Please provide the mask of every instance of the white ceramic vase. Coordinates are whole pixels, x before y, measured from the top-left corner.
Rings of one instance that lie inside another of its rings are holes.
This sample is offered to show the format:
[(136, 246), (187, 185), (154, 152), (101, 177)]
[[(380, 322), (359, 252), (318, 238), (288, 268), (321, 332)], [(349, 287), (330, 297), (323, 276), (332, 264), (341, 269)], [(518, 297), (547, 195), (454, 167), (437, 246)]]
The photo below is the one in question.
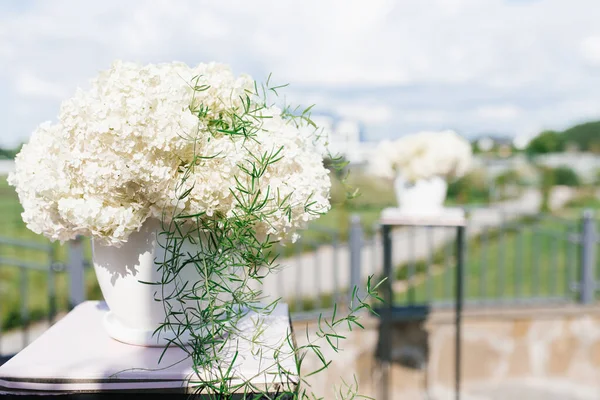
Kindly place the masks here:
[(419, 214), (431, 214), (438, 213), (443, 210), (447, 192), (447, 182), (442, 178), (437, 176), (427, 179), (422, 179), (412, 182), (406, 179), (400, 174), (395, 177), (394, 186), (399, 208), (403, 211)]
[[(104, 320), (104, 326), (110, 336), (117, 340), (125, 343), (143, 346), (164, 346), (177, 335), (170, 329), (165, 329), (155, 334), (156, 329), (166, 321), (166, 315), (164, 298), (170, 295), (176, 287), (181, 288), (186, 281), (197, 282), (202, 278), (192, 263), (183, 267), (175, 280), (168, 284), (148, 284), (160, 282), (163, 275), (155, 261), (160, 262), (165, 259), (165, 247), (161, 245), (164, 235), (160, 236), (161, 222), (150, 218), (142, 226), (139, 232), (132, 233), (126, 243), (119, 247), (101, 245), (92, 239), (93, 262), (97, 278), (105, 300), (110, 310)], [(182, 244), (180, 254), (192, 253), (197, 254), (198, 245), (187, 241)], [(177, 310), (181, 310), (185, 305), (172, 300), (168, 302)], [(190, 337), (177, 334), (178, 340), (187, 341)], [(192, 307), (199, 307), (196, 302)], [(175, 322), (170, 317), (169, 322)]]

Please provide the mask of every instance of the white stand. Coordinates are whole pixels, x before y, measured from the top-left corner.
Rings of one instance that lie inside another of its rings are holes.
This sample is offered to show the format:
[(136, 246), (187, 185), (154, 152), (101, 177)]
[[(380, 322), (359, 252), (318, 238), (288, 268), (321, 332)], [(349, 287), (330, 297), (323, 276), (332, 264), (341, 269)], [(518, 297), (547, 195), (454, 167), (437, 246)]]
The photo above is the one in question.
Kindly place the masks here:
[[(78, 306), (36, 340), (0, 368), (0, 393), (21, 394), (26, 391), (30, 394), (90, 392), (96, 393), (152, 391), (157, 392), (193, 392), (190, 378), (197, 382), (203, 379), (192, 373), (192, 362), (181, 348), (171, 347), (162, 355), (164, 349), (124, 344), (113, 339), (104, 330), (102, 321), (108, 310), (104, 302), (88, 301)], [(227, 340), (222, 355), (223, 365), (237, 352), (232, 375), (244, 380), (233, 380), (232, 384), (250, 381), (254, 387), (269, 393), (293, 390), (298, 382), (291, 326), (287, 304), (279, 304), (272, 312), (263, 315), (253, 312), (242, 318), (237, 325), (239, 333)], [(207, 371), (203, 374), (207, 379), (217, 371)], [(291, 374), (282, 375), (280, 371), (290, 371)]]
[(433, 226), (461, 226), (466, 224), (464, 209), (459, 208), (442, 208), (438, 210), (429, 211), (413, 210), (408, 210), (400, 208), (387, 208), (382, 211), (380, 222), (383, 225), (400, 225)]
[[(394, 278), (392, 260), (392, 242), (391, 231), (394, 226), (456, 227), (457, 231), (457, 262), (455, 283), (456, 287), (455, 320), (455, 398), (460, 399), (461, 369), (461, 324), (464, 294), (463, 289), (466, 231), (467, 222), (463, 209), (441, 209), (435, 212), (421, 213), (409, 212), (396, 208), (383, 209), (381, 218), (383, 246), (384, 275), (387, 279), (383, 286), (385, 306), (380, 314), (382, 319), (380, 331), (382, 343), (383, 364), (381, 390), (379, 399), (384, 400), (391, 399), (390, 392), (390, 371), (392, 348), (392, 331), (391, 326), (392, 322), (398, 319), (398, 313), (394, 306), (393, 282)], [(406, 314), (399, 318), (406, 320)]]

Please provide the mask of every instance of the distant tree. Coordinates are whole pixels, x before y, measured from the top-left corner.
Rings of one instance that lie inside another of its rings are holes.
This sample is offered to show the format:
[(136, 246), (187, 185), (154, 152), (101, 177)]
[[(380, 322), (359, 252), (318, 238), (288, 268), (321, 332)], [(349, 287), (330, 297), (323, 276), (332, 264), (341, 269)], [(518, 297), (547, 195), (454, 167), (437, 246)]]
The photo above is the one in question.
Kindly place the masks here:
[(521, 177), (518, 171), (514, 169), (510, 169), (496, 176), (495, 181), (496, 185), (500, 187), (504, 187), (511, 184), (521, 184)]
[(526, 149), (526, 153), (531, 155), (551, 153), (564, 151), (565, 145), (564, 135), (559, 132), (549, 130), (541, 133), (531, 141), (528, 145)]
[(562, 133), (563, 139), (565, 143), (571, 143), (577, 146), (578, 150), (600, 153), (600, 121), (590, 122), (577, 125), (566, 130)]
[(12, 149), (4, 148), (0, 147), (0, 159), (14, 159), (16, 155), (21, 150), (22, 144)]
[(532, 155), (565, 151), (567, 148), (572, 146), (581, 151), (600, 153), (600, 121), (596, 121), (576, 125), (562, 132), (552, 131), (545, 131), (541, 133), (530, 142), (525, 151), (530, 155)]
[(581, 185), (580, 179), (576, 172), (572, 169), (566, 166), (561, 166), (550, 170), (553, 175), (553, 181), (554, 185), (560, 185), (569, 186), (573, 187)]

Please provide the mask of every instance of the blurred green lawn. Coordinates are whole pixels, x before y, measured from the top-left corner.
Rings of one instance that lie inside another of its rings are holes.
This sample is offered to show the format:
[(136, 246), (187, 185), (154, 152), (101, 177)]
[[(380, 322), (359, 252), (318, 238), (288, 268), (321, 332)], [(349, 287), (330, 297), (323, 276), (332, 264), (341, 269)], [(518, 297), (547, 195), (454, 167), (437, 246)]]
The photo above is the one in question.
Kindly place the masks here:
[[(579, 274), (579, 246), (568, 241), (566, 235), (576, 229), (576, 220), (565, 221), (549, 218), (536, 222), (525, 220), (497, 229), (489, 229), (468, 241), (464, 273), (464, 292), (466, 300), (510, 300), (528, 298), (572, 298), (576, 295), (569, 288), (570, 282), (575, 282)], [(448, 248), (437, 252), (433, 257), (433, 264), (429, 271), (432, 277), (428, 279), (427, 263), (422, 261), (415, 263), (416, 276), (413, 285), (407, 285), (405, 289), (396, 290), (395, 301), (400, 304), (413, 303), (424, 303), (428, 301), (452, 301), (454, 295), (455, 273), (455, 254), (454, 243), (449, 243)], [(396, 272), (396, 278), (401, 281), (409, 278), (411, 265), (400, 266)]]
[[(600, 210), (600, 199), (592, 192), (583, 191), (582, 195), (569, 202), (565, 208), (556, 214), (535, 219), (529, 218), (520, 220), (501, 228), (489, 229), (468, 241), (466, 256), (464, 286), (465, 300), (495, 300), (502, 299), (510, 302), (516, 299), (532, 298), (545, 299), (553, 298), (576, 299), (579, 294), (570, 288), (577, 283), (580, 276), (580, 245), (567, 240), (570, 233), (579, 233), (584, 208)], [(452, 302), (454, 294), (455, 274), (455, 254), (454, 243), (449, 243), (447, 248), (436, 252), (432, 257), (433, 265), (429, 270), (431, 278), (428, 278), (427, 263), (423, 260), (410, 264), (398, 266), (395, 272), (395, 279), (405, 284), (396, 284), (394, 299), (397, 304), (424, 303), (428, 301), (447, 301)], [(596, 278), (600, 279), (600, 256), (596, 261)], [(411, 275), (411, 271), (415, 272), (412, 285), (407, 282), (407, 278)], [(600, 230), (600, 222), (597, 217), (597, 225)], [(600, 291), (596, 295), (600, 299)]]

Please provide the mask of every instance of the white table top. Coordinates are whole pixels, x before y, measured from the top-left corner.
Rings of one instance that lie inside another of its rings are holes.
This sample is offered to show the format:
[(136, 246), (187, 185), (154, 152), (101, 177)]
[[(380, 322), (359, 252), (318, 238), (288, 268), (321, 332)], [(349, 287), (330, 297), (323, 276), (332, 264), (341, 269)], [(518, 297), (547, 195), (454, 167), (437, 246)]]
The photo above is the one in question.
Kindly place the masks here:
[(398, 208), (387, 208), (382, 211), (380, 222), (381, 225), (416, 226), (429, 226), (452, 227), (466, 226), (467, 222), (465, 215), (464, 210), (460, 208), (444, 208), (438, 211), (423, 213), (408, 211)]
[[(75, 391), (87, 391), (98, 392), (116, 390), (171, 389), (189, 390), (188, 379), (192, 374), (191, 361), (180, 348), (168, 348), (159, 365), (159, 359), (164, 349), (134, 346), (118, 342), (107, 335), (102, 326), (102, 318), (108, 310), (104, 302), (88, 301), (78, 306), (22, 351), (0, 367), (0, 390)], [(237, 327), (241, 333), (228, 339), (223, 358), (230, 357), (237, 348), (238, 354), (234, 367), (235, 374), (263, 389), (283, 385), (287, 388), (295, 386), (297, 373), (291, 377), (283, 377), (277, 373), (277, 368), (274, 364), (274, 352), (279, 351), (279, 364), (289, 371), (296, 371), (294, 353), (289, 337), (291, 329), (287, 304), (280, 304), (270, 313), (262, 316), (253, 311), (241, 319)], [(258, 335), (260, 330), (260, 345), (252, 344), (250, 340)], [(206, 371), (206, 376), (210, 376), (210, 371)]]

